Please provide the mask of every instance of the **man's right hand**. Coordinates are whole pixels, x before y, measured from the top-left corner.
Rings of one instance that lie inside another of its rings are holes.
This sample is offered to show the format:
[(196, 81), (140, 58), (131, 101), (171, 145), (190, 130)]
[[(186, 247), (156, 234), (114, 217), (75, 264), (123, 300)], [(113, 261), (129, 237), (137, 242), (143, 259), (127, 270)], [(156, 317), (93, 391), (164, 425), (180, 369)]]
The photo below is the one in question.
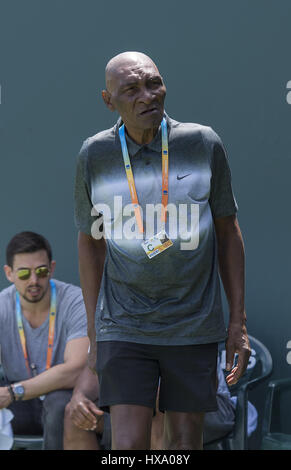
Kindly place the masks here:
[(0, 409), (6, 408), (12, 403), (12, 399), (9, 391), (7, 386), (3, 387), (0, 387)]
[(70, 402), (70, 415), (74, 424), (78, 427), (84, 430), (90, 431), (102, 432), (103, 425), (103, 421), (102, 417), (104, 412), (101, 410), (90, 400), (81, 392), (76, 392), (78, 393), (74, 393)]

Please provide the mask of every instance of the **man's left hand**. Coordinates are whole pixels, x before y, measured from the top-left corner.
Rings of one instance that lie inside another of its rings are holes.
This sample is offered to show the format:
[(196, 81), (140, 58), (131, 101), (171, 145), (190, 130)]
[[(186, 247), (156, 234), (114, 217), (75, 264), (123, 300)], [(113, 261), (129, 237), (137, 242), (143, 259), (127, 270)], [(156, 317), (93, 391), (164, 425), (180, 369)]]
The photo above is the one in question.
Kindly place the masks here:
[[(228, 331), (228, 337), (226, 343), (226, 370), (230, 372), (226, 379), (228, 385), (230, 386), (236, 384), (241, 376), (243, 375), (248, 365), (249, 358), (251, 354), (251, 350), (247, 333), (246, 326), (242, 325), (230, 324)], [(238, 355), (238, 360), (237, 364), (234, 368), (233, 366), (235, 354), (236, 352)]]

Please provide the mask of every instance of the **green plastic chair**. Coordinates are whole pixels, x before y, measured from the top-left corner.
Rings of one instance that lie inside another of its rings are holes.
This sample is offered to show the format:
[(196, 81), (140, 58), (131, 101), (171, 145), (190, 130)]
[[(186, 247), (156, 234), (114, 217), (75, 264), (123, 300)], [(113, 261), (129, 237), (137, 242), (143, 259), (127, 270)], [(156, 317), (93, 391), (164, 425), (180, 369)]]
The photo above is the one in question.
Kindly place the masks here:
[(43, 437), (41, 436), (27, 435), (14, 435), (14, 440), (12, 450), (42, 450), (43, 442)]
[[(238, 383), (229, 388), (231, 395), (237, 397), (234, 429), (227, 435), (221, 439), (208, 444), (204, 446), (205, 450), (247, 450), (248, 446), (247, 426), (248, 404), (248, 392), (268, 378), (273, 370), (273, 363), (271, 355), (268, 349), (257, 339), (249, 335), (249, 339), (252, 352), (249, 361), (248, 367), (245, 373)], [(222, 342), (219, 346), (219, 353), (223, 370), (225, 365), (225, 346)]]
[(272, 419), (273, 415), (275, 402), (275, 398), (280, 399), (280, 393), (284, 390), (291, 390), (291, 378), (285, 378), (287, 379), (272, 380), (268, 385), (266, 400), (265, 404), (265, 408), (262, 425), (262, 431), (261, 450), (291, 450), (291, 435), (280, 432), (271, 432)]

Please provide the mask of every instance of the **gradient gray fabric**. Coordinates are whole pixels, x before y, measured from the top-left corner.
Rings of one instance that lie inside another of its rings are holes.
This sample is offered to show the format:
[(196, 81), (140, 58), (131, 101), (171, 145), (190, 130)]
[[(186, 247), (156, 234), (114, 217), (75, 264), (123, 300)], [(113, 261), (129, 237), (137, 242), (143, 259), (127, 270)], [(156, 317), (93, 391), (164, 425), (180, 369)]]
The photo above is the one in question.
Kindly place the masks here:
[[(87, 322), (86, 313), (81, 290), (79, 287), (56, 280), (54, 280), (56, 285), (57, 305), (52, 362), (53, 366), (64, 362), (64, 352), (67, 342), (74, 339), (87, 336)], [(14, 382), (24, 380), (29, 378), (25, 363), (18, 330), (16, 317), (15, 294), (16, 290), (14, 285), (3, 290), (0, 294), (0, 335), (1, 361), (7, 378), (9, 382)], [(28, 355), (31, 363), (35, 363), (37, 367), (37, 373), (44, 372), (46, 364), (49, 324), (49, 315), (44, 323), (39, 328), (32, 328), (27, 320), (23, 316), (23, 325), (26, 338)]]
[[(225, 330), (218, 273), (217, 252), (213, 218), (236, 214), (237, 206), (232, 190), (230, 172), (225, 151), (220, 139), (210, 127), (192, 123), (179, 123), (165, 115), (167, 120), (169, 145), (169, 197), (168, 204), (176, 207), (178, 213), (181, 205), (186, 206), (187, 226), (177, 216), (177, 229), (171, 227), (169, 215), (166, 230), (174, 245), (150, 260), (142, 249), (140, 236), (133, 231), (131, 239), (124, 235), (126, 226), (132, 224), (134, 213), (124, 215), (124, 207), (131, 203), (118, 132), (121, 120), (112, 128), (99, 133), (84, 142), (78, 158), (75, 185), (75, 218), (77, 229), (89, 235), (96, 226), (97, 213), (102, 213), (107, 244), (107, 251), (101, 288), (96, 311), (97, 341), (118, 340), (160, 345), (180, 345), (217, 342), (225, 339)], [(162, 192), (161, 129), (149, 145), (139, 146), (127, 136), (127, 142), (139, 203), (142, 209), (145, 229), (150, 233), (159, 231), (159, 217), (150, 225), (146, 214), (147, 204), (160, 204)], [(194, 249), (181, 250), (181, 244), (198, 235), (198, 241)], [(97, 210), (92, 212), (92, 207), (97, 205)], [(122, 206), (115, 202), (120, 198)], [(195, 219), (198, 210), (199, 220)]]

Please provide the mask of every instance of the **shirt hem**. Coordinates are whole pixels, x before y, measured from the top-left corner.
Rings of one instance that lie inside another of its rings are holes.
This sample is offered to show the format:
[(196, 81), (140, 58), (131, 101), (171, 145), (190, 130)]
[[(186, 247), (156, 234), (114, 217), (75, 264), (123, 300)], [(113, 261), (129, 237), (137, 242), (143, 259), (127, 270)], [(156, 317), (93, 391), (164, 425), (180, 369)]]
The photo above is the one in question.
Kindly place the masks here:
[(218, 343), (226, 339), (226, 333), (213, 336), (181, 337), (176, 338), (170, 337), (161, 338), (161, 337), (156, 338), (145, 336), (139, 337), (139, 338), (128, 335), (117, 335), (110, 333), (112, 334), (101, 335), (103, 336), (98, 335), (96, 338), (96, 342), (113, 341), (123, 341), (142, 344), (160, 345), (177, 346), (182, 345), (203, 344)]

